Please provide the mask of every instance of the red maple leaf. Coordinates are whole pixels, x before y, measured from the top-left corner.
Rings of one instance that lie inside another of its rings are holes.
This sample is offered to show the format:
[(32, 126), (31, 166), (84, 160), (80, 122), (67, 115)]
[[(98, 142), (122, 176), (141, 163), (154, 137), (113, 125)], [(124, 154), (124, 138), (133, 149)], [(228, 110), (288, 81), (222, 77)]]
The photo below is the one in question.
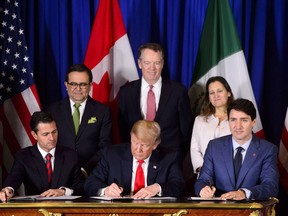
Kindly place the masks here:
[(98, 84), (94, 82), (92, 84), (93, 86), (92, 97), (96, 100), (107, 105), (109, 105), (110, 101), (110, 95), (112, 86), (113, 85), (109, 83), (109, 75), (107, 71), (106, 71), (102, 77), (102, 78), (99, 84)]

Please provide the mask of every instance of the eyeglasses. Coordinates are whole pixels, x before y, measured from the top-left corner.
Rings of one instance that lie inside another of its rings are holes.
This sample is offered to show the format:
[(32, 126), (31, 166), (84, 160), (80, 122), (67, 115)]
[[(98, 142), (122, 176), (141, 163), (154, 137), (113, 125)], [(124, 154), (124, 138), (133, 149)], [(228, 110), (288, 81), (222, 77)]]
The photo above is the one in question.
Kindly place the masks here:
[(82, 82), (83, 83), (69, 82), (71, 83), (67, 82), (68, 85), (73, 89), (79, 88), (78, 87), (78, 85), (80, 89), (86, 89), (89, 84), (90, 86), (90, 83), (86, 83)]

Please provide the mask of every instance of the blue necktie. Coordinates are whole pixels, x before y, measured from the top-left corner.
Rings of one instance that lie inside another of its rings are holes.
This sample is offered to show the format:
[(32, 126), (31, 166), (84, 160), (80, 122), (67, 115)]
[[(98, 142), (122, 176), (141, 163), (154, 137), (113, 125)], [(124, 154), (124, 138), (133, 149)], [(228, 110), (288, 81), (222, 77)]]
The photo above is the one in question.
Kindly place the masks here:
[(236, 182), (242, 165), (242, 150), (245, 150), (241, 147), (236, 148), (237, 151), (235, 156), (234, 159), (234, 168), (235, 176)]

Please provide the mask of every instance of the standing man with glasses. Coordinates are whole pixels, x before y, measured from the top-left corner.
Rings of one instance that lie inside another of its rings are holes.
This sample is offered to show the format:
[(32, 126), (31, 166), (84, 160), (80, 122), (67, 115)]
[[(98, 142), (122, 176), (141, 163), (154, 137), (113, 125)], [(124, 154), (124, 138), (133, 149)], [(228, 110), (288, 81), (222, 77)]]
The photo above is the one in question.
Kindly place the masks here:
[(53, 116), (56, 121), (59, 134), (59, 140), (58, 145), (67, 146), (77, 151), (82, 168), (89, 174), (91, 170), (95, 167), (100, 157), (102, 149), (112, 143), (112, 121), (109, 107), (91, 98), (89, 95), (92, 85), (92, 71), (83, 64), (77, 64), (70, 67), (66, 73), (65, 82), (66, 89), (69, 97), (50, 105), (47, 109)]
[(118, 112), (119, 128), (122, 142), (126, 142), (130, 140), (130, 132), (134, 123), (139, 120), (144, 119), (158, 122), (161, 128), (161, 139), (162, 141), (160, 145), (168, 151), (174, 151), (178, 152), (181, 161), (187, 153), (190, 147), (191, 134), (192, 128), (192, 117), (189, 98), (185, 87), (179, 83), (169, 80), (164, 80), (161, 75), (164, 64), (164, 52), (161, 46), (156, 43), (148, 43), (139, 47), (138, 52), (138, 65), (142, 72), (142, 78), (127, 84), (121, 87), (119, 92), (118, 107)]

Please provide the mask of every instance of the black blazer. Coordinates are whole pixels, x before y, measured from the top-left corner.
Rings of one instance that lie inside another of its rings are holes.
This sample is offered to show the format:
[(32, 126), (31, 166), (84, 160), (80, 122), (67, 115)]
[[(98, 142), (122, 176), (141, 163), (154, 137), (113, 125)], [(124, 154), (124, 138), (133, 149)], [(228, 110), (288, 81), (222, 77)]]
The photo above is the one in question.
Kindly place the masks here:
[(83, 188), (84, 178), (81, 172), (80, 166), (78, 162), (78, 158), (76, 152), (68, 148), (57, 146), (55, 152), (54, 170), (53, 170), (51, 186), (48, 183), (48, 179), (46, 166), (43, 158), (36, 145), (19, 150), (15, 155), (15, 159), (11, 171), (5, 181), (3, 185), (5, 187), (9, 186), (17, 190), (21, 184), (24, 183), (25, 189), (25, 195), (37, 195), (49, 189), (57, 189), (62, 186), (73, 189), (74, 191), (73, 195), (83, 195)]
[(67, 98), (59, 102), (52, 104), (48, 107), (47, 111), (51, 113), (57, 124), (58, 134), (58, 144), (56, 145), (65, 146), (71, 148), (77, 151), (79, 158), (81, 166), (88, 172), (92, 170), (97, 163), (100, 157), (99, 156), (102, 149), (112, 143), (112, 122), (110, 110), (107, 106), (96, 101), (90, 97), (88, 97), (78, 133), (76, 136), (75, 132), (69, 98)]
[[(90, 196), (97, 195), (99, 189), (104, 188), (115, 182), (124, 189), (124, 195), (130, 195), (131, 189), (133, 158), (131, 151), (130, 142), (125, 144), (119, 144), (109, 147), (105, 152), (103, 157), (91, 174), (87, 179), (85, 183), (85, 193)], [(163, 196), (180, 196), (184, 186), (184, 182), (177, 158), (177, 153), (171, 153), (168, 154), (161, 151), (160, 146), (159, 146), (153, 151), (149, 161), (147, 183), (149, 185), (157, 183), (161, 186)]]
[[(182, 156), (189, 150), (192, 130), (192, 116), (188, 94), (186, 88), (179, 83), (168, 80), (162, 80), (162, 86), (158, 109), (155, 117), (155, 121), (158, 122), (161, 128), (161, 144), (164, 149), (171, 151), (181, 151)], [(120, 88), (118, 102), (118, 115), (120, 135), (123, 142), (130, 142), (130, 130), (135, 122), (143, 118), (141, 111), (140, 105), (141, 83), (141, 79), (128, 83)]]

